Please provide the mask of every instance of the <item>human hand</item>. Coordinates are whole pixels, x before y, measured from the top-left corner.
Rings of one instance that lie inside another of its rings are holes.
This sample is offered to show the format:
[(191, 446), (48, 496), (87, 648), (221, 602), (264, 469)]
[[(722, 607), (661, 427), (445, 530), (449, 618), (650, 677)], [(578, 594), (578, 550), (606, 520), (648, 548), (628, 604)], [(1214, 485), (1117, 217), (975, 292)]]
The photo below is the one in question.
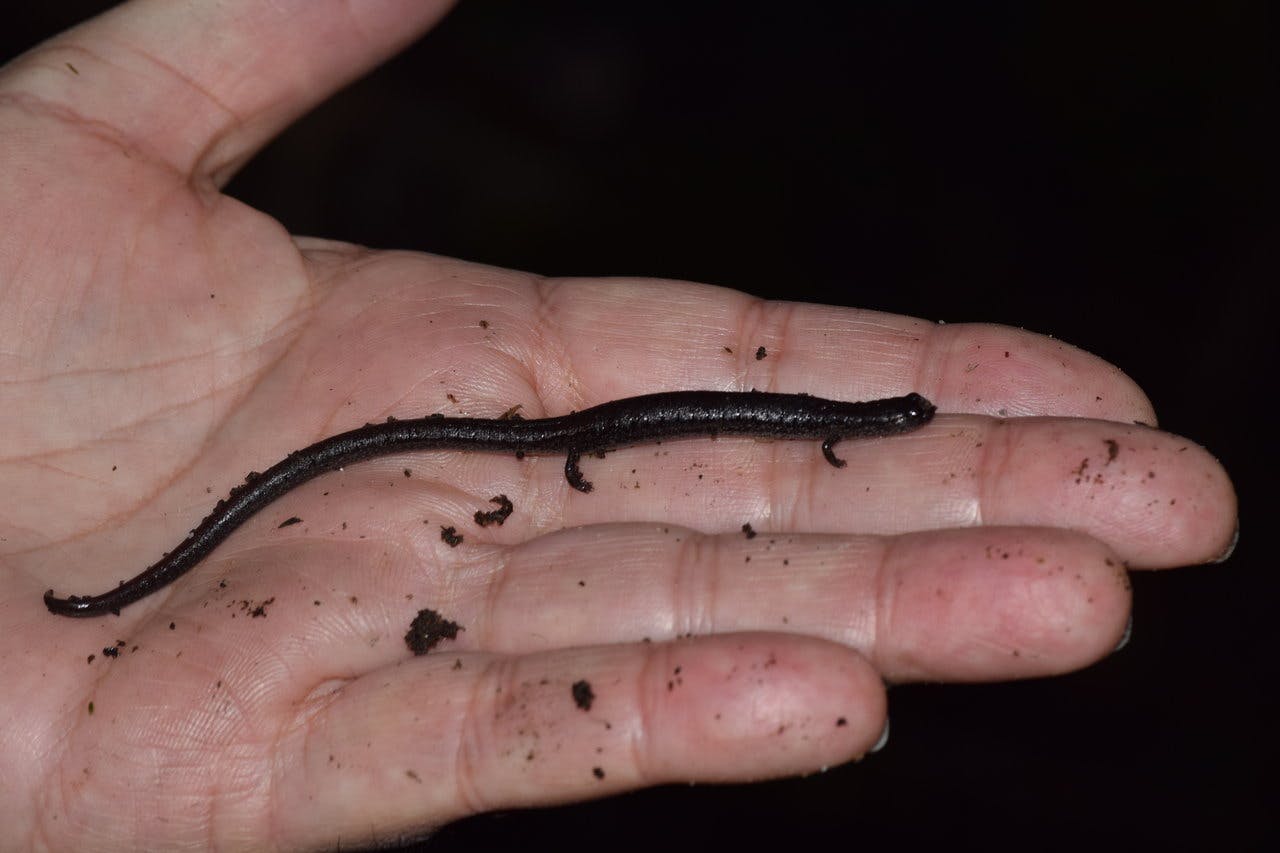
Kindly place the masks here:
[[(0, 368), (3, 420), (0, 623), (10, 639), (2, 676), (0, 819), (13, 846), (331, 846), (419, 832), (475, 810), (565, 801), (671, 780), (739, 780), (810, 771), (860, 755), (879, 737), (885, 715), (881, 679), (993, 680), (1068, 671), (1108, 653), (1123, 632), (1129, 602), (1121, 562), (1146, 569), (1209, 560), (1227, 545), (1235, 502), (1219, 466), (1188, 441), (1125, 423), (1155, 420), (1143, 394), (1113, 368), (1060, 343), (1002, 327), (950, 326), (847, 309), (762, 303), (728, 291), (672, 282), (554, 281), (462, 262), (300, 239), (217, 191), (238, 166), (292, 117), (423, 30), (444, 7), (398, 2), (358, 14), (335, 4), (200, 7), (131, 3), (23, 57), (0, 77)], [(73, 622), (45, 612), (41, 592), (99, 593), (169, 549), (241, 477), (318, 438), (386, 415), (556, 413), (662, 388), (800, 390), (849, 400), (919, 390), (949, 412), (917, 435), (843, 446), (848, 468), (831, 470), (812, 443), (693, 440), (625, 450), (585, 464), (597, 491), (581, 496), (565, 486), (559, 459), (432, 453), (375, 460), (307, 485), (264, 512), (179, 583), (111, 618)], [(429, 606), (466, 626), (455, 642), (413, 659), (399, 640), (416, 610)], [(469, 515), (503, 491), (518, 509), (501, 529), (470, 526)], [(457, 550), (440, 542), (439, 525), (455, 524), (467, 539)], [(570, 685), (591, 682), (593, 707), (576, 706)]]

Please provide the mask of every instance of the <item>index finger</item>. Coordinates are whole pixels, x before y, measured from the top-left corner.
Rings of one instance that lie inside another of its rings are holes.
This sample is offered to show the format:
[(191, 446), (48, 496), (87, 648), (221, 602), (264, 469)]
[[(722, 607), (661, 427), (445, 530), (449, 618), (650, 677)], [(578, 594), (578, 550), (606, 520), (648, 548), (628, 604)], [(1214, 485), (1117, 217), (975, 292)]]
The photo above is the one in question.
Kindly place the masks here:
[(1156, 415), (1143, 391), (1117, 367), (1069, 344), (1019, 329), (991, 324), (944, 325), (901, 315), (823, 305), (762, 300), (728, 288), (646, 279), (549, 280), (545, 299), (564, 346), (564, 356), (577, 380), (584, 405), (641, 393), (680, 388), (751, 389), (808, 393), (840, 399), (871, 399), (918, 391), (946, 412), (985, 414), (1001, 417), (1038, 416), (1076, 417), (1155, 425)]

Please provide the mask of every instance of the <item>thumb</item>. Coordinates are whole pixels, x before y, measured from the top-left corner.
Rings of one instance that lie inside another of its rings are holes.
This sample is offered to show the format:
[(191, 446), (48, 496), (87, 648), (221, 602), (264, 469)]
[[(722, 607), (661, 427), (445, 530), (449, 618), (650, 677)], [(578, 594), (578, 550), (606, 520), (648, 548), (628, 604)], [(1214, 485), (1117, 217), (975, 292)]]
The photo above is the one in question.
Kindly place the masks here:
[(196, 183), (224, 184), (258, 149), (303, 112), (416, 39), (447, 12), (454, 0), (240, 0), (212, 3), (195, 0), (132, 0), (57, 36), (22, 55), (0, 72), (0, 99), (96, 128), (132, 149), (144, 151)]

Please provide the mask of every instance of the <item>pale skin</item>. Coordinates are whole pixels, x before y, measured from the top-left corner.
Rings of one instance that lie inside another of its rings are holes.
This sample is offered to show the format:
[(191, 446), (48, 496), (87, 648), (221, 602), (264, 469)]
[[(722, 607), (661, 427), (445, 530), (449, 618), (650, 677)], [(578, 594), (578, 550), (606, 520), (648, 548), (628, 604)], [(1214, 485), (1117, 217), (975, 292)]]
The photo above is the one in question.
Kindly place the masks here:
[[(1131, 600), (1126, 572), (1214, 561), (1230, 548), (1237, 514), (1230, 481), (1211, 455), (1189, 440), (1159, 431), (1150, 401), (1119, 369), (1057, 340), (995, 325), (949, 325), (856, 309), (761, 301), (734, 291), (678, 281), (551, 279), (456, 260), (291, 236), (277, 222), (219, 193), (234, 171), (294, 117), (425, 32), (448, 5), (428, 0), (184, 3), (138, 0), (40, 46), (0, 71), (0, 627), (0, 823), (6, 848), (125, 850), (149, 847), (327, 849), (414, 836), (475, 811), (566, 802), (672, 781), (742, 781), (806, 773), (861, 757), (878, 741), (888, 716), (883, 680), (993, 681), (1070, 672), (1110, 654), (1124, 634)], [(570, 490), (559, 459), (426, 452), (379, 459), (315, 480), (266, 509), (182, 580), (114, 616), (78, 621), (48, 614), (41, 593), (100, 593), (171, 548), (240, 477), (322, 437), (391, 415), (551, 415), (658, 389), (751, 387), (856, 400), (919, 391), (940, 406), (936, 421), (910, 436), (840, 445), (847, 468), (827, 466), (814, 442), (690, 439), (582, 460), (593, 494)], [(466, 627), (427, 656), (411, 656), (402, 638), (416, 611), (427, 606)], [(470, 516), (501, 492), (516, 505), (504, 526), (476, 527)], [(596, 694), (589, 711), (575, 705), (570, 686), (585, 679)], [(442, 524), (465, 536), (455, 549), (440, 540)]]

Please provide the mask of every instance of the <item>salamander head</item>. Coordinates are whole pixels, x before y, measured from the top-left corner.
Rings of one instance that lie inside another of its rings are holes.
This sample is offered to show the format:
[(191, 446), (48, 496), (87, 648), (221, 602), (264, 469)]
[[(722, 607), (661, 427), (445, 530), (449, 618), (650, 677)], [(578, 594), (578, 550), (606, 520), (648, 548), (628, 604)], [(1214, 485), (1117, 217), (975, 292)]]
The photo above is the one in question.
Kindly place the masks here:
[(936, 406), (919, 394), (912, 392), (903, 398), (907, 408), (904, 412), (904, 420), (922, 425), (930, 421), (936, 412)]

